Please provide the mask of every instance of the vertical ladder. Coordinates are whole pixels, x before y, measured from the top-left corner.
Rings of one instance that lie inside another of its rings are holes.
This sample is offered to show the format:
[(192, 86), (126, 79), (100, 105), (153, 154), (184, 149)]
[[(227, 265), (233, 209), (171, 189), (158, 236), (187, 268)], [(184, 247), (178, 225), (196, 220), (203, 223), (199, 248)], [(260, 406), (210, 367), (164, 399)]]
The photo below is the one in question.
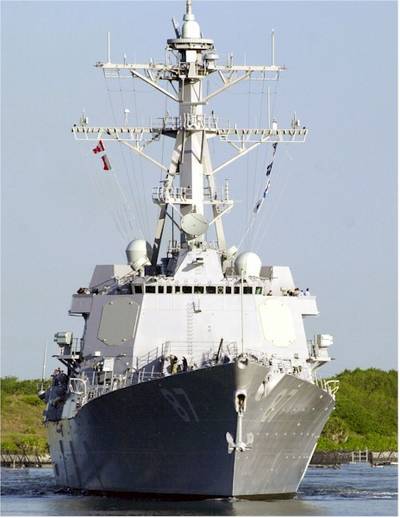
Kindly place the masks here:
[(187, 313), (186, 317), (187, 317), (186, 323), (187, 331), (187, 353), (188, 355), (193, 356), (193, 346), (194, 324), (193, 320), (194, 314), (194, 312), (193, 303), (188, 303), (187, 306)]

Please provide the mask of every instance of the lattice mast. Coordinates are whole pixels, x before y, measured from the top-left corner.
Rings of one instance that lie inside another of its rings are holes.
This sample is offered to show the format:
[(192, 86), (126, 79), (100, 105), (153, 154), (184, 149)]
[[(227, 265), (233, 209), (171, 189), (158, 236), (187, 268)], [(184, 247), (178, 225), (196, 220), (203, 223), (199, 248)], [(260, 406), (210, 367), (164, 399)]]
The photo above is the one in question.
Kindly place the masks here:
[[(117, 140), (165, 171), (165, 179), (161, 187), (154, 189), (153, 200), (161, 207), (154, 239), (152, 265), (156, 266), (169, 206), (175, 211), (180, 224), (181, 247), (204, 245), (204, 235), (209, 225), (214, 224), (219, 249), (223, 254), (226, 250), (222, 218), (234, 206), (227, 189), (222, 193), (217, 193), (215, 175), (225, 167), (263, 143), (284, 142), (304, 142), (308, 130), (294, 118), (289, 129), (279, 129), (276, 120), (267, 128), (238, 128), (229, 124), (221, 125), (217, 117), (204, 114), (203, 109), (211, 99), (241, 81), (253, 78), (261, 80), (276, 80), (285, 67), (275, 64), (274, 34), (272, 34), (272, 64), (267, 66), (234, 65), (232, 57), (227, 65), (217, 65), (218, 56), (215, 51), (213, 40), (204, 38), (192, 10), (192, 0), (187, 0), (181, 29), (173, 19), (176, 38), (166, 40), (168, 53), (176, 58), (174, 62), (139, 64), (111, 64), (109, 40), (107, 62), (99, 62), (95, 65), (103, 71), (106, 77), (125, 77), (130, 75), (143, 81), (179, 104), (179, 117), (163, 117), (160, 124), (147, 127), (90, 127), (85, 116), (72, 130), (77, 139), (88, 139)], [(150, 156), (145, 148), (161, 135), (172, 137), (175, 141), (170, 163), (166, 166)], [(208, 139), (218, 137), (220, 141), (230, 144), (234, 151), (233, 156), (216, 167), (212, 166), (209, 150)], [(204, 97), (202, 86), (203, 80), (211, 74), (218, 75), (222, 85)], [(212, 220), (207, 222), (204, 216), (205, 204), (212, 205)], [(170, 90), (160, 85), (164, 81), (172, 85)], [(176, 188), (174, 180), (178, 175), (180, 188)]]

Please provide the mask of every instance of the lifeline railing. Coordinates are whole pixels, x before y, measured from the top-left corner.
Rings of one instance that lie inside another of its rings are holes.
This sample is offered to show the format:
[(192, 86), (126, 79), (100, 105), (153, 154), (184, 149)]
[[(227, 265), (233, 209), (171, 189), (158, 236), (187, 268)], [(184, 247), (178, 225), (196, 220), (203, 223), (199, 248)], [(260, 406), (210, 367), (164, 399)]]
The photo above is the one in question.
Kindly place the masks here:
[(162, 347), (161, 353), (164, 358), (171, 356), (177, 356), (180, 361), (184, 356), (193, 369), (203, 368), (213, 365), (216, 360), (220, 362), (224, 356), (230, 359), (238, 355), (238, 347), (237, 342), (232, 341), (228, 342), (214, 341), (202, 341), (168, 341), (163, 344)]
[(161, 352), (159, 355), (159, 348), (157, 347), (138, 357), (136, 357), (136, 369), (138, 370), (142, 368), (144, 366), (154, 361), (160, 356), (161, 356)]
[(339, 388), (340, 381), (335, 379), (332, 379), (328, 380), (315, 376), (314, 379), (315, 385), (327, 392), (333, 397), (334, 397), (337, 392)]
[(78, 397), (78, 401), (81, 406), (88, 402), (90, 400), (98, 397), (112, 391), (132, 385), (132, 374), (128, 375), (119, 375), (114, 377), (109, 384), (105, 383), (101, 384), (89, 384), (88, 381), (82, 378), (71, 378), (70, 381), (69, 388), (70, 392), (76, 394)]
[[(271, 366), (271, 373), (293, 374), (293, 366), (289, 360), (270, 356), (258, 350), (246, 347), (242, 353), (239, 349), (237, 342), (190, 342), (178, 341), (164, 343), (161, 348), (157, 347), (145, 354), (136, 358), (136, 368), (129, 369), (126, 373), (112, 376), (102, 384), (96, 383), (80, 378), (71, 378), (69, 386), (71, 392), (78, 396), (78, 402), (80, 406), (95, 398), (118, 389), (175, 374), (184, 371), (181, 364), (181, 370), (172, 371), (172, 363), (168, 363), (171, 356), (181, 357), (185, 356), (189, 360), (186, 370), (196, 370), (206, 368), (221, 363), (230, 362), (244, 354), (244, 358), (254, 359), (263, 364)], [(315, 385), (334, 396), (338, 389), (339, 381), (314, 378)], [(204, 350), (208, 343), (210, 348)], [(159, 366), (156, 361), (160, 360)]]
[[(195, 359), (197, 363), (193, 362), (189, 369), (200, 369), (210, 366), (215, 362), (218, 351), (230, 354), (230, 360), (237, 356), (237, 346), (236, 342), (227, 342), (222, 346), (220, 342), (167, 342), (160, 347), (156, 347), (147, 353), (136, 358), (136, 368), (130, 370), (124, 374), (112, 376), (108, 381), (101, 384), (95, 383), (95, 372), (92, 381), (81, 378), (70, 378), (69, 388), (70, 392), (76, 394), (78, 398), (78, 402), (80, 406), (95, 398), (118, 389), (159, 378), (172, 374), (166, 370), (156, 370), (156, 360), (163, 358), (165, 364), (169, 363), (167, 359), (168, 355), (188, 355), (191, 351), (191, 358)], [(201, 347), (202, 350), (193, 355), (193, 346), (196, 350), (196, 345)], [(207, 343), (211, 346), (204, 352), (204, 347)]]
[(82, 405), (87, 399), (88, 395), (87, 382), (85, 379), (81, 378), (70, 378), (69, 381), (69, 391), (77, 395)]

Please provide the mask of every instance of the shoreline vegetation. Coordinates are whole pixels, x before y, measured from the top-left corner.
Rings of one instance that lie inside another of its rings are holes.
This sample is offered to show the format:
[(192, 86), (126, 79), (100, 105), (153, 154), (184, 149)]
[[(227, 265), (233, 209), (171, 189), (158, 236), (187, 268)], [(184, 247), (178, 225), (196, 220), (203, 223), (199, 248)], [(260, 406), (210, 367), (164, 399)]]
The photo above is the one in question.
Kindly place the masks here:
[[(397, 378), (398, 374), (396, 370), (384, 371), (377, 369), (364, 369), (346, 370), (334, 377), (340, 381), (339, 390), (336, 395), (336, 408), (325, 426), (317, 445), (317, 451), (340, 451), (367, 450), (376, 452), (397, 450)], [(43, 411), (46, 404), (36, 396), (42, 380), (19, 380), (15, 377), (5, 377), (0, 379), (1, 383), (1, 452), (10, 454), (41, 455), (48, 453), (48, 449), (45, 426), (43, 424)], [(49, 385), (51, 381), (47, 380), (44, 385)]]

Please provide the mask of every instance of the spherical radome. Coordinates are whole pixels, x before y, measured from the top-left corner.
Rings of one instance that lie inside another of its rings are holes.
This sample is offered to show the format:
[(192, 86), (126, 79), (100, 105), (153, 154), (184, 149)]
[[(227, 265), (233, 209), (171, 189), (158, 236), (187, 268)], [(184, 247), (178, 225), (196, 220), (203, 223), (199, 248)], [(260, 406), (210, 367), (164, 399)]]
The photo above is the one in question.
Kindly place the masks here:
[(149, 254), (151, 250), (149, 243), (142, 239), (134, 239), (127, 245), (126, 252), (127, 260), (130, 265), (134, 268), (139, 268), (149, 263)]
[(246, 277), (250, 276), (259, 277), (261, 269), (262, 263), (260, 257), (256, 254), (252, 252), (243, 252), (236, 258), (235, 263), (235, 270), (238, 275), (242, 274)]

